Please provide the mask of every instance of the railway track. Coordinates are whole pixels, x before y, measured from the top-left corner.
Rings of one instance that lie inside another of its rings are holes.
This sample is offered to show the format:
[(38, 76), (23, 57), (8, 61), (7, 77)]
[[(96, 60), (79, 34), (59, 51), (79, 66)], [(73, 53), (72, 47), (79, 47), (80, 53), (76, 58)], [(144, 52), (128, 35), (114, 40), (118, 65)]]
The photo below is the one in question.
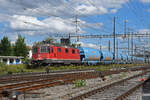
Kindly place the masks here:
[(45, 79), (36, 80), (24, 82), (15, 83), (13, 84), (0, 86), (0, 94), (1, 98), (3, 95), (1, 95), (5, 92), (7, 92), (9, 94), (14, 91), (18, 91), (21, 92), (35, 90), (42, 88), (54, 86), (65, 84), (71, 83), (76, 80), (79, 79), (88, 79), (95, 78), (98, 76), (94, 73), (96, 72), (84, 72), (80, 73), (72, 73), (59, 76), (52, 77)]
[[(46, 72), (27, 72), (23, 73), (18, 73), (7, 75), (0, 75), (0, 80), (2, 78), (6, 78), (11, 76), (12, 77), (25, 76), (35, 75), (39, 75), (42, 74), (43, 75), (48, 73)], [(49, 70), (49, 73), (57, 74), (58, 73), (70, 72), (74, 72), (87, 71), (93, 71), (93, 69), (77, 69), (73, 70), (65, 70), (53, 71)]]
[[(13, 75), (0, 77), (0, 84), (16, 83), (24, 81), (31, 81), (43, 79), (49, 79), (50, 77), (54, 79), (57, 77), (61, 77), (61, 76), (66, 74), (70, 74), (74, 73), (72, 74), (81, 73), (90, 72), (94, 72), (95, 76), (96, 74), (98, 78), (99, 74), (99, 72), (95, 72), (94, 70), (90, 69), (91, 70), (87, 69), (89, 70), (84, 70), (70, 71), (64, 72), (66, 71), (58, 72), (42, 73), (24, 74)], [(132, 68), (117, 70), (110, 71), (106, 71), (102, 72), (105, 76), (113, 74), (116, 74), (121, 72), (125, 72), (131, 70), (131, 71), (144, 70), (149, 69), (150, 67), (140, 67), (136, 68)]]
[(131, 93), (137, 89), (138, 87), (142, 86), (143, 82), (139, 82), (141, 77), (139, 76), (141, 76), (149, 72), (149, 71), (142, 73), (128, 78), (121, 80), (105, 86), (104, 87), (96, 88), (93, 89), (87, 92), (81, 94), (77, 96), (71, 98), (70, 100), (122, 100), (126, 97)]
[[(19, 91), (20, 93), (24, 93), (26, 90), (26, 92), (28, 91), (35, 90), (43, 88), (55, 86), (60, 85), (71, 83), (76, 80), (79, 79), (90, 79), (99, 77), (99, 72), (93, 72), (95, 71), (89, 72), (85, 72), (86, 71), (82, 72), (74, 73), (61, 74), (47, 75), (43, 77), (43, 79), (40, 77), (37, 81), (37, 78), (36, 80), (32, 80), (31, 82), (31, 80), (20, 82), (15, 83), (7, 85), (0, 86), (0, 97), (1, 97), (6, 94), (3, 93), (11, 94), (14, 91)], [(104, 75), (108, 75), (115, 74), (125, 71), (129, 71), (127, 70), (117, 70), (119, 71), (114, 71), (104, 72)], [(132, 69), (133, 71), (140, 70), (142, 70), (140, 69)], [(148, 68), (142, 68), (143, 71), (144, 70)], [(31, 78), (31, 79), (36, 77), (34, 76), (29, 78)], [(36, 78), (37, 76), (38, 76), (37, 74)]]
[(24, 81), (28, 81), (32, 80), (33, 82), (33, 80), (46, 79), (51, 77), (54, 78), (67, 74), (73, 74), (87, 72), (91, 72), (95, 71), (91, 69), (86, 70), (88, 69), (84, 70), (76, 70), (72, 71), (74, 70), (68, 71), (62, 71), (54, 72), (50, 73), (52, 72), (46, 73), (47, 72), (35, 73), (23, 74), (13, 75), (12, 76), (10, 75), (1, 77), (3, 76), (0, 77), (0, 84), (11, 83), (19, 82)]
[(134, 86), (133, 85), (131, 89), (131, 86), (130, 89), (125, 92), (124, 93), (120, 95), (116, 98), (113, 100), (124, 100), (122, 99), (128, 100), (127, 97), (137, 90), (139, 88), (142, 86), (143, 86), (144, 82), (141, 82), (141, 83)]

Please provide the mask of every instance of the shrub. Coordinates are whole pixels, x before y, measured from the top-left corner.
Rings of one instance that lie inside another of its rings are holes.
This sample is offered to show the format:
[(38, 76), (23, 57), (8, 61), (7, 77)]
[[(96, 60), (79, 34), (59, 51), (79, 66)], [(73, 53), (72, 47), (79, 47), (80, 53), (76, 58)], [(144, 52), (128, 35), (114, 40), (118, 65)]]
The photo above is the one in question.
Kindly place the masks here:
[(6, 64), (2, 62), (0, 62), (0, 67), (6, 66)]
[(126, 77), (126, 73), (124, 71), (122, 74), (122, 77)]
[(81, 87), (86, 86), (86, 81), (84, 80), (77, 80), (73, 83), (75, 83), (75, 88), (77, 88)]

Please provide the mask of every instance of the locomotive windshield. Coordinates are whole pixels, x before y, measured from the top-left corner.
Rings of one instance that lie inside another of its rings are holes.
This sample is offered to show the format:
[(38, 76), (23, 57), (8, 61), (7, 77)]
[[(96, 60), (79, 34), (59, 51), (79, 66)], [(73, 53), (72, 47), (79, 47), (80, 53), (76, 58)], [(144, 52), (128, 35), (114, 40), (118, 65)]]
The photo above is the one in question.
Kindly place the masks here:
[(47, 46), (41, 46), (40, 49), (40, 53), (49, 53), (50, 52), (50, 48)]
[(38, 52), (38, 48), (37, 47), (33, 47), (32, 51), (33, 53), (37, 53)]

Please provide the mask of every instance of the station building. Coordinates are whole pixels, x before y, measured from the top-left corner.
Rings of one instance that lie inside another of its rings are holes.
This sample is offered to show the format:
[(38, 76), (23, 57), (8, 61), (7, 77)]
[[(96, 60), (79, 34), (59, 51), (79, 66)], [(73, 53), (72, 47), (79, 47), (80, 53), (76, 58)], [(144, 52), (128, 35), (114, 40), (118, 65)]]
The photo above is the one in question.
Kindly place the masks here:
[(6, 63), (7, 65), (16, 64), (22, 64), (22, 61), (23, 57), (11, 56), (0, 56), (0, 62)]

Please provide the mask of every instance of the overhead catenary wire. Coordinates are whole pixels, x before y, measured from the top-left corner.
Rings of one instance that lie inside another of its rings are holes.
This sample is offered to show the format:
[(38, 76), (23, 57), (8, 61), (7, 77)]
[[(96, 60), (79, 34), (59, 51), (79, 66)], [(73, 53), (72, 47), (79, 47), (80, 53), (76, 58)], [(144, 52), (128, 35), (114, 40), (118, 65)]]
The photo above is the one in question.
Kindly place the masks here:
[[(143, 14), (141, 10), (143, 10), (143, 7), (135, 6), (133, 4), (132, 0), (129, 0), (130, 1), (130, 4), (128, 3), (128, 5), (130, 7), (135, 15), (138, 16), (136, 17), (137, 20), (142, 23), (141, 25), (144, 25), (142, 27), (144, 26), (147, 27), (149, 25), (149, 22), (147, 20), (150, 20), (148, 19), (149, 18), (144, 16), (144, 13)], [(140, 9), (140, 14), (139, 14), (139, 11), (137, 10), (137, 8)], [(145, 34), (149, 34), (146, 31)], [(150, 37), (145, 37), (145, 39)], [(142, 31), (143, 33), (144, 31)], [(142, 3), (141, 4), (142, 5)], [(136, 8), (136, 7), (138, 7)], [(139, 17), (137, 18), (137, 17)], [(139, 20), (138, 19), (139, 18)], [(148, 23), (146, 24), (146, 23)], [(146, 20), (147, 19), (147, 20)]]
[[(99, 7), (98, 7), (93, 3), (89, 0), (87, 0), (89, 3), (90, 4), (96, 8), (98, 10), (100, 10)], [(108, 14), (105, 14), (112, 23), (113, 18)], [(116, 25), (117, 23), (118, 25), (123, 27), (123, 25), (119, 22), (116, 21)], [(122, 31), (118, 32), (118, 33), (122, 33), (120, 32)], [(104, 0), (100, 0), (102, 1)], [(118, 18), (117, 16), (116, 18)], [(103, 4), (103, 3), (102, 2), (102, 4)]]
[[(71, 6), (67, 6), (69, 5), (67, 4), (64, 2), (63, 1), (63, 5), (69, 9), (71, 8), (74, 12), (78, 13), (79, 16), (80, 12), (76, 10), (76, 9)], [(87, 26), (91, 29), (95, 31), (99, 31), (99, 30), (93, 27), (89, 26), (85, 24), (83, 25), (86, 26)], [(73, 14), (76, 16), (77, 14)], [(48, 0), (46, 1), (50, 2)], [(104, 32), (104, 30), (101, 31)], [(58, 15), (58, 17), (59, 17), (59, 16)], [(80, 27), (81, 27), (81, 26), (80, 25)], [(103, 25), (103, 27), (104, 27), (104, 26)], [(101, 28), (100, 27), (100, 29), (101, 29)]]
[[(68, 8), (70, 9), (71, 8), (72, 10), (75, 11), (77, 14), (75, 14), (75, 16), (78, 15), (78, 17), (81, 17), (79, 15), (82, 15), (83, 17), (86, 17), (87, 19), (94, 20), (93, 18), (89, 18), (90, 17), (84, 16), (81, 13), (74, 8), (70, 6), (67, 6), (67, 4), (66, 3), (63, 4)], [(105, 26), (101, 26), (106, 29), (108, 30), (108, 27)], [(101, 30), (101, 27), (100, 30)], [(70, 8), (69, 8), (70, 7)], [(93, 29), (93, 28), (92, 29)]]
[[(65, 1), (63, 4), (64, 5), (68, 8), (74, 9), (72, 10), (75, 11), (79, 13), (81, 13), (73, 8), (73, 7), (66, 5)], [(35, 25), (41, 27), (43, 25), (38, 25), (37, 23), (37, 25), (34, 23), (29, 22), (25, 22), (23, 23)], [(50, 16), (59, 17), (61, 17), (54, 14), (50, 14)], [(106, 27), (104, 25), (101, 27), (105, 28), (100, 31), (104, 32), (104, 30)], [(94, 29), (98, 30), (99, 29), (89, 27), (94, 30)], [(36, 9), (39, 10), (40, 12), (40, 9)], [(43, 27), (45, 27), (44, 25)], [(47, 0), (47, 1), (48, 1), (49, 0)], [(100, 27), (100, 29), (101, 29), (101, 28)], [(106, 31), (105, 30), (105, 32), (106, 32)]]
[[(143, 22), (144, 20), (141, 15), (138, 14), (135, 7), (130, 3), (132, 2), (128, 3), (130, 2), (127, 2), (127, 6), (131, 12), (135, 15), (135, 17), (137, 20), (138, 21), (142, 23), (141, 25), (148, 26)], [(132, 0), (128, 0), (130, 1)]]

